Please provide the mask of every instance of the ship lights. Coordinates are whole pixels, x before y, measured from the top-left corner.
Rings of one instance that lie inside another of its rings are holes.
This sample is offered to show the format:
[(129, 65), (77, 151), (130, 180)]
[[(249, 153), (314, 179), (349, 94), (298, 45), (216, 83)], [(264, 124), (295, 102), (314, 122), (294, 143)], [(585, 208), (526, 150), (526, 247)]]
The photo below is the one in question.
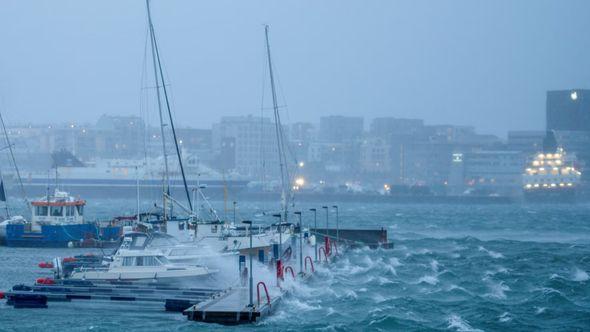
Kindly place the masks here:
[(571, 100), (573, 100), (574, 101), (578, 99), (578, 96), (577, 91), (572, 91), (570, 95)]
[(571, 183), (567, 183), (567, 187), (568, 186), (570, 187), (574, 185)]
[(533, 166), (539, 166), (540, 165), (539, 161), (535, 160), (534, 162), (533, 160)]

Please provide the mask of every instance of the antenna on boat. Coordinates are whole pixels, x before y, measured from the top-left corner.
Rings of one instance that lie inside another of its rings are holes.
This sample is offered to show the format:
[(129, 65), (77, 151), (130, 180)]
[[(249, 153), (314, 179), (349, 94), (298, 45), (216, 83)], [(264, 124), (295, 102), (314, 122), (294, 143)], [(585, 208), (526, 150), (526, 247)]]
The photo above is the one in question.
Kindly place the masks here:
[[(167, 90), (161, 62), (160, 55), (150, 10), (150, 0), (146, 0), (151, 46), (154, 74), (156, 82), (156, 88), (158, 100), (158, 106), (161, 125), (161, 130), (164, 156), (165, 160), (166, 184), (164, 199), (164, 204), (166, 201), (166, 196), (170, 197), (170, 182), (168, 172), (169, 172), (168, 168), (164, 135), (164, 127), (162, 111), (162, 106), (160, 88), (161, 87), (172, 133), (176, 152), (182, 177), (184, 187), (187, 200), (191, 211), (193, 210), (192, 203), (187, 183), (178, 140), (174, 124)], [(163, 212), (166, 213), (166, 208)]]

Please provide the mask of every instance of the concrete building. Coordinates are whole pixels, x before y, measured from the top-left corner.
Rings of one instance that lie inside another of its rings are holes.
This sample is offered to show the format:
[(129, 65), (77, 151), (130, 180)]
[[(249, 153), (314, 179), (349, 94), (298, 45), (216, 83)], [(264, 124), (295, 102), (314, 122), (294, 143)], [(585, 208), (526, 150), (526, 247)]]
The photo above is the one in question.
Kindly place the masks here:
[(354, 141), (359, 139), (362, 137), (364, 129), (364, 121), (362, 117), (332, 116), (320, 117), (320, 127), (319, 138), (322, 142), (339, 143)]
[(527, 131), (509, 131), (508, 134), (507, 144), (506, 145), (508, 150), (519, 151), (523, 153), (532, 155), (538, 152), (543, 150), (543, 141), (545, 137), (546, 133), (545, 131), (533, 130)]
[[(268, 118), (262, 118), (250, 115), (242, 116), (222, 117), (220, 122), (213, 125), (212, 134), (212, 144), (214, 153), (220, 155), (222, 159), (218, 166), (228, 167), (232, 166), (239, 174), (256, 178), (267, 175), (272, 176), (276, 176), (279, 171), (279, 162), (275, 128), (275, 124)], [(233, 152), (233, 156), (228, 155)]]
[(579, 131), (590, 131), (590, 90), (576, 89), (568, 90), (548, 91), (546, 102), (546, 130), (552, 130)]

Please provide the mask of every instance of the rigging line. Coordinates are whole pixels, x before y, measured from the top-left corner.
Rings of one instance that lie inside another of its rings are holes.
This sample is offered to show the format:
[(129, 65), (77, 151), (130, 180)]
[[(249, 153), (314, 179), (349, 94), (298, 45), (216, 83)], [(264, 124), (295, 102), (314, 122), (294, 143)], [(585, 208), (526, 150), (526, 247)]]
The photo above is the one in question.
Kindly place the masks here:
[(192, 203), (187, 183), (181, 155), (180, 153), (179, 144), (174, 124), (167, 91), (160, 59), (159, 51), (156, 40), (155, 33), (149, 12), (149, 0), (146, 0), (148, 7), (148, 14), (150, 17), (150, 26), (152, 35), (153, 47), (155, 51), (159, 69), (161, 80), (163, 84), (162, 88), (164, 95), (169, 118), (175, 146), (182, 177), (186, 195), (189, 205), (191, 211), (193, 210)]
[(2, 126), (2, 130), (4, 131), (5, 138), (10, 154), (12, 162), (16, 172), (19, 183), (19, 184), (23, 198), (28, 208), (29, 206), (30, 208), (30, 203), (27, 197), (23, 182), (20, 173), (20, 171), (16, 162), (16, 159), (14, 155), (14, 151), (8, 135), (3, 117), (0, 111), (0, 122)]

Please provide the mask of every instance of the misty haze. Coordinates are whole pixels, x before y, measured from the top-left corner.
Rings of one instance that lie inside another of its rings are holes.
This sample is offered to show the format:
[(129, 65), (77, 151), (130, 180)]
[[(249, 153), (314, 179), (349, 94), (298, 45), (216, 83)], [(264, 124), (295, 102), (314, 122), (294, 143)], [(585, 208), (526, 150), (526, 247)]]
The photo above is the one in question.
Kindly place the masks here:
[(580, 331), (590, 329), (590, 64), (590, 48), (583, 32), (590, 30), (589, 3), (582, 1), (245, 1), (21, 1), (5, 0), (0, 11), (0, 35), (5, 46), (0, 54), (0, 257), (3, 263), (0, 283), (0, 330), (100, 330), (259, 329), (266, 330), (493, 331), (516, 330)]

